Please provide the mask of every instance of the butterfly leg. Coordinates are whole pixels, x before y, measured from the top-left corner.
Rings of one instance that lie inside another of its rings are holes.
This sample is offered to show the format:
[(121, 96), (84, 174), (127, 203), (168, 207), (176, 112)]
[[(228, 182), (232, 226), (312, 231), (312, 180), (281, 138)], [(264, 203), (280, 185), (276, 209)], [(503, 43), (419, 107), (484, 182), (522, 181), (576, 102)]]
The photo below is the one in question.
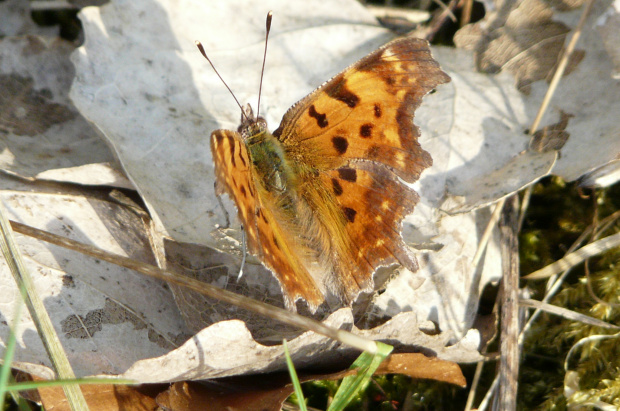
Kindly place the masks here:
[(243, 270), (245, 265), (247, 253), (246, 238), (245, 230), (242, 224), (241, 227), (242, 241), (242, 245), (243, 255), (241, 265), (238, 273), (237, 280), (238, 281), (240, 280), (243, 275)]

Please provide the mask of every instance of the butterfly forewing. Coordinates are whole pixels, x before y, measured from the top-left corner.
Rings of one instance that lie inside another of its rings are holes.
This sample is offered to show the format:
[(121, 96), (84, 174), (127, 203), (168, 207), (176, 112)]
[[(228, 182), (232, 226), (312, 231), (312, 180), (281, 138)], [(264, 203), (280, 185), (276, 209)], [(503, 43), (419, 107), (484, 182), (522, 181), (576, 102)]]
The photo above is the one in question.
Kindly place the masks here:
[(385, 164), (408, 182), (417, 180), (421, 171), (432, 164), (429, 154), (421, 148), (417, 141), (419, 130), (413, 123), (414, 110), (420, 105), (422, 97), (439, 84), (447, 82), (449, 78), (432, 58), (426, 40), (408, 38), (395, 41), (375, 51), (336, 76), (324, 85), (293, 106), (285, 115), (279, 128), (273, 133), (290, 147), (292, 154), (319, 168), (334, 169), (353, 159), (371, 160)]
[(242, 223), (246, 233), (248, 251), (256, 255), (260, 248), (256, 227), (256, 215), (254, 211), (257, 206), (256, 188), (253, 182), (248, 152), (240, 135), (236, 132), (225, 130), (215, 130), (211, 136), (211, 148), (216, 174), (216, 194), (220, 195), (224, 193), (228, 194), (238, 207), (238, 216)]
[(226, 130), (217, 130), (211, 134), (211, 149), (216, 172), (216, 194), (227, 193), (235, 203), (238, 209), (238, 216), (246, 233), (248, 251), (259, 258), (263, 264), (275, 274), (282, 287), (286, 305), (292, 309), (296, 299), (303, 298), (314, 309), (323, 302), (323, 295), (308, 272), (291, 242), (291, 236), (282, 225), (282, 217), (277, 215), (277, 207), (271, 199), (271, 194), (265, 191), (256, 180), (248, 150), (246, 144), (239, 133)]

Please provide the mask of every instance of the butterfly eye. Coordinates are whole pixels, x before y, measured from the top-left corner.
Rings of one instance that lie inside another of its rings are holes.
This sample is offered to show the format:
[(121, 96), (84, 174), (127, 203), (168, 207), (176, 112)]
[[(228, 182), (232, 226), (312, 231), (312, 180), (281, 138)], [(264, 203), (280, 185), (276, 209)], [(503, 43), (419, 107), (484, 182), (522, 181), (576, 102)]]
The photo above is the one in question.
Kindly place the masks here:
[(265, 119), (261, 117), (258, 117), (256, 123), (257, 121), (257, 125), (263, 129), (267, 130), (267, 123)]

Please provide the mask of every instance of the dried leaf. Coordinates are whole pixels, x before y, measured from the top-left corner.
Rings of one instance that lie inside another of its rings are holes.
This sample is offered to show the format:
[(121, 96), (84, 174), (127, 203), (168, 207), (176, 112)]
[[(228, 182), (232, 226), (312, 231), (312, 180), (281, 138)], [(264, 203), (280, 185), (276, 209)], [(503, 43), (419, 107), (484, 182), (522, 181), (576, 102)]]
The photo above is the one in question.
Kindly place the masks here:
[[(565, 131), (570, 137), (560, 151), (561, 155), (551, 172), (569, 181), (584, 178), (596, 184), (611, 185), (620, 178), (615, 162), (620, 154), (620, 127), (616, 119), (620, 113), (620, 83), (614, 79), (617, 64), (613, 62), (616, 56), (613, 38), (616, 11), (612, 1), (595, 2), (586, 22), (577, 47), (580, 51), (575, 53), (553, 97), (550, 110), (543, 119), (543, 124), (548, 126), (559, 122), (564, 114), (573, 116)], [(550, 78), (564, 41), (558, 43), (555, 39), (564, 38), (567, 31), (575, 29), (582, 12), (578, 1), (564, 4), (555, 10), (540, 0), (524, 0), (516, 3), (498, 3), (498, 12), (489, 12), (483, 21), (467, 26), (456, 34), (455, 41), (460, 47), (476, 50), (476, 59), (485, 62), (478, 65), (507, 69), (515, 76), (518, 83), (527, 87), (532, 93), (523, 102), (529, 106), (538, 108), (548, 85), (537, 79)], [(586, 177), (591, 172), (597, 174), (591, 178)]]
[(620, 5), (616, 2), (611, 2), (609, 7), (597, 22), (596, 26), (601, 35), (605, 48), (613, 61), (614, 69), (612, 74), (613, 78), (618, 79), (620, 78)]
[[(517, 89), (529, 95), (531, 83), (544, 79), (550, 79), (562, 50), (566, 36), (570, 30), (565, 24), (552, 20), (553, 10), (545, 0), (522, 0), (507, 14), (493, 14), (485, 19), (494, 21), (488, 31), (482, 28), (484, 23), (480, 22), (461, 29), (455, 36), (454, 40), (457, 47), (475, 51), (478, 70), (495, 74), (501, 70), (510, 71), (517, 78)], [(572, 56), (566, 71), (568, 75), (583, 58), (584, 52), (579, 51)], [(501, 19), (503, 24), (498, 24)]]
[[(141, 392), (141, 390), (130, 386), (118, 385), (82, 385), (81, 388), (87, 403), (90, 411), (154, 410), (158, 410), (158, 406), (154, 398)], [(53, 388), (42, 388), (38, 390), (44, 409), (58, 411), (71, 411), (65, 396), (62, 387), (55, 387)]]
[[(69, 56), (75, 47), (69, 42), (59, 39), (47, 41), (43, 37), (31, 36), (7, 37), (0, 40), (0, 58), (3, 63), (0, 69), (0, 88), (3, 92), (0, 96), (0, 140), (4, 147), (0, 157), (0, 168), (8, 173), (32, 180), (36, 178), (95, 185), (102, 184), (128, 188), (133, 186), (115, 166), (115, 159), (106, 144), (101, 140), (100, 135), (80, 114), (68, 97), (68, 91), (75, 75)], [(83, 168), (95, 164), (97, 168), (96, 172)]]

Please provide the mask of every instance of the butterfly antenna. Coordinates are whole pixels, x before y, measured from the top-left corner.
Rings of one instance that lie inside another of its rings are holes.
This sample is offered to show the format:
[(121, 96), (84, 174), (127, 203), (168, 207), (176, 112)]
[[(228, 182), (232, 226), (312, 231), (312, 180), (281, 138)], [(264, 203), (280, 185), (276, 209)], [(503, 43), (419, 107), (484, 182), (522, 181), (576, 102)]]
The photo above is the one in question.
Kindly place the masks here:
[(270, 33), (272, 17), (272, 11), (269, 11), (266, 18), (266, 34), (264, 54), (259, 87), (259, 93), (258, 100), (257, 113), (256, 117), (258, 118), (259, 113), (260, 109), (260, 102), (262, 91), (262, 87), (265, 65), (267, 49), (269, 33)]
[(216, 69), (214, 65), (207, 55), (201, 42), (197, 41), (195, 41), (195, 43), (203, 57), (209, 62), (214, 71), (228, 90), (241, 110), (243, 116), (248, 120), (243, 108), (234, 94), (228, 85), (223, 79), (219, 73)]

